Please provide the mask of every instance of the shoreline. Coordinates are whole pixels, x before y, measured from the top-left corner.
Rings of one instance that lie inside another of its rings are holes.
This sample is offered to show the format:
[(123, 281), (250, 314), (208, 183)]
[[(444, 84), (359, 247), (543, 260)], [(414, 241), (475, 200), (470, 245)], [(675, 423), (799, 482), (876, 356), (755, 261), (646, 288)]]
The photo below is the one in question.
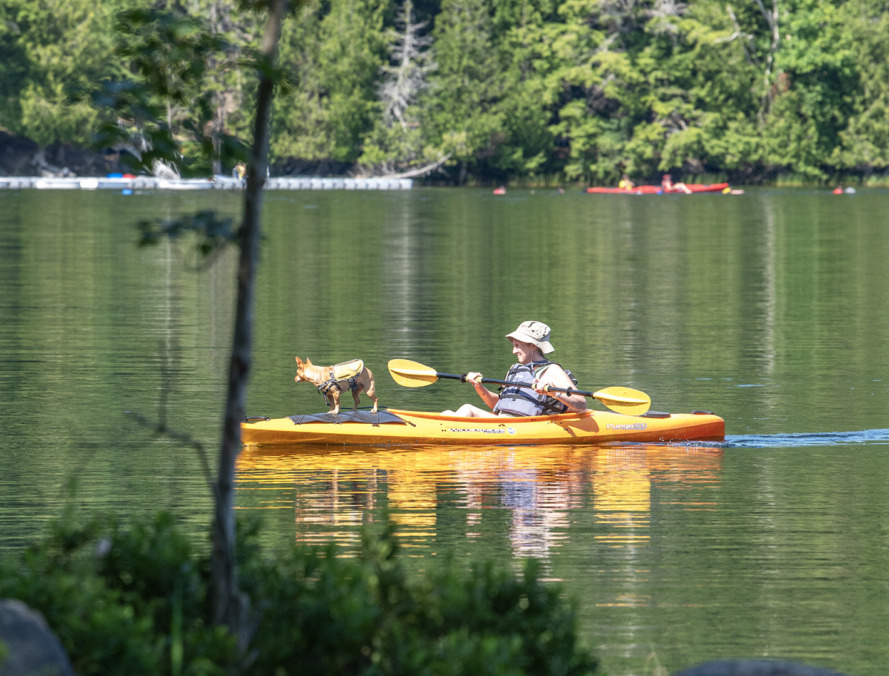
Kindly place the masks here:
[[(243, 190), (246, 184), (244, 179), (219, 176), (208, 179), (171, 179), (146, 176), (66, 177), (26, 177), (0, 177), (0, 190), (36, 189), (41, 190), (119, 190), (126, 193), (136, 190)], [(410, 190), (413, 186), (413, 179), (365, 178), (278, 177), (267, 179), (263, 190)]]

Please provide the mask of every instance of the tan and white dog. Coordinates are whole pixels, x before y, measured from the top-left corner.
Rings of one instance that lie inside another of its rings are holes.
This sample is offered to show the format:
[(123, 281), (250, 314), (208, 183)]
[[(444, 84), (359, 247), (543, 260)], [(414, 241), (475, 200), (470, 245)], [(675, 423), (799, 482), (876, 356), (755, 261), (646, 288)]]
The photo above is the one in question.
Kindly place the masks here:
[(378, 398), (375, 392), (375, 382), (372, 372), (364, 366), (363, 360), (359, 359), (330, 366), (318, 366), (313, 364), (309, 358), (303, 363), (300, 358), (296, 356), (297, 372), (294, 382), (309, 382), (315, 385), (327, 401), (331, 409), (330, 413), (335, 415), (339, 413), (340, 395), (346, 388), (351, 391), (354, 401), (353, 410), (357, 410), (360, 400), (359, 396), (362, 391), (374, 401), (372, 411), (376, 414), (378, 406)]

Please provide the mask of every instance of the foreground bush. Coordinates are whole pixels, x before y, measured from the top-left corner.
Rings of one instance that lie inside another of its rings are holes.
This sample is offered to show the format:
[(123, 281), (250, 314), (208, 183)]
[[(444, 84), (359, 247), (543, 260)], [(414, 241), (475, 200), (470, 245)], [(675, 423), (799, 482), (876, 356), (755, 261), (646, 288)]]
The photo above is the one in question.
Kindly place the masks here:
[(207, 594), (209, 559), (176, 530), (172, 517), (161, 513), (153, 521), (127, 526), (94, 522), (82, 528), (68, 522), (55, 528), (46, 540), (0, 565), (0, 597), (17, 598), (43, 613), (67, 650), (75, 670), (82, 676), (93, 674), (322, 674), (379, 676), (401, 674), (516, 676), (523, 674), (565, 676), (594, 673), (597, 662), (576, 644), (574, 608), (560, 598), (558, 588), (540, 583), (534, 563), (530, 563), (520, 577), (485, 564), (465, 573), (447, 565), (419, 579), (409, 579), (398, 557), (391, 531), (377, 537), (365, 536), (359, 557), (337, 559), (335, 550), (297, 548), (274, 560), (264, 559), (252, 532), (241, 531), (240, 571), (243, 589), (249, 594), (256, 617), (256, 630), (246, 656), (238, 653), (233, 638), (222, 628), (211, 624)]

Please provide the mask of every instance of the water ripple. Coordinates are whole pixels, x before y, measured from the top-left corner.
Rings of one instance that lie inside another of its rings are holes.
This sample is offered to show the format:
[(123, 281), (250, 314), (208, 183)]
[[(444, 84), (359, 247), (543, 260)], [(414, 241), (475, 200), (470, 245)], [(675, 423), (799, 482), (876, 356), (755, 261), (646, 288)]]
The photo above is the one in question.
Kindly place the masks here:
[(787, 434), (726, 436), (725, 447), (771, 448), (776, 447), (797, 447), (820, 446), (847, 445), (859, 444), (876, 445), (889, 444), (889, 428), (842, 432), (806, 433)]

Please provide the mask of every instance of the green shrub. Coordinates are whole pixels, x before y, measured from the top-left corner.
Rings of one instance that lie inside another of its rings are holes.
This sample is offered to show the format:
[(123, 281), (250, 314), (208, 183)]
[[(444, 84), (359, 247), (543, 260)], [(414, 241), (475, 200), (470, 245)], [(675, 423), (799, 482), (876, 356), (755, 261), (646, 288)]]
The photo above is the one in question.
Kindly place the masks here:
[[(53, 527), (46, 539), (0, 565), (0, 597), (20, 599), (42, 613), (64, 646), (77, 674), (226, 674), (221, 665), (234, 664), (234, 642), (225, 630), (206, 623), (206, 572), (206, 562), (195, 557), (189, 541), (176, 531), (171, 515), (159, 513), (152, 522), (125, 527), (119, 522), (95, 520), (80, 526), (69, 517)], [(189, 645), (187, 664), (177, 658), (181, 645)]]
[(239, 527), (239, 559), (241, 583), (257, 614), (257, 627), (247, 656), (237, 656), (234, 639), (222, 628), (211, 624), (208, 600), (209, 564), (206, 551), (198, 554), (190, 541), (178, 532), (170, 515), (158, 514), (152, 522), (124, 525), (96, 521), (78, 527), (68, 518), (43, 541), (0, 566), (0, 597), (17, 598), (43, 613), (63, 643), (78, 674), (170, 674), (176, 676), (232, 673), (378, 676), (402, 674), (517, 676), (525, 674), (570, 676), (595, 673), (597, 662), (576, 644), (574, 607), (561, 598), (559, 588), (539, 582), (535, 563), (530, 562), (520, 576), (485, 564), (463, 572), (448, 564), (415, 580), (407, 579), (391, 529), (378, 536), (365, 535), (360, 557), (340, 558), (334, 548), (298, 548), (269, 561), (255, 545), (257, 528)]

